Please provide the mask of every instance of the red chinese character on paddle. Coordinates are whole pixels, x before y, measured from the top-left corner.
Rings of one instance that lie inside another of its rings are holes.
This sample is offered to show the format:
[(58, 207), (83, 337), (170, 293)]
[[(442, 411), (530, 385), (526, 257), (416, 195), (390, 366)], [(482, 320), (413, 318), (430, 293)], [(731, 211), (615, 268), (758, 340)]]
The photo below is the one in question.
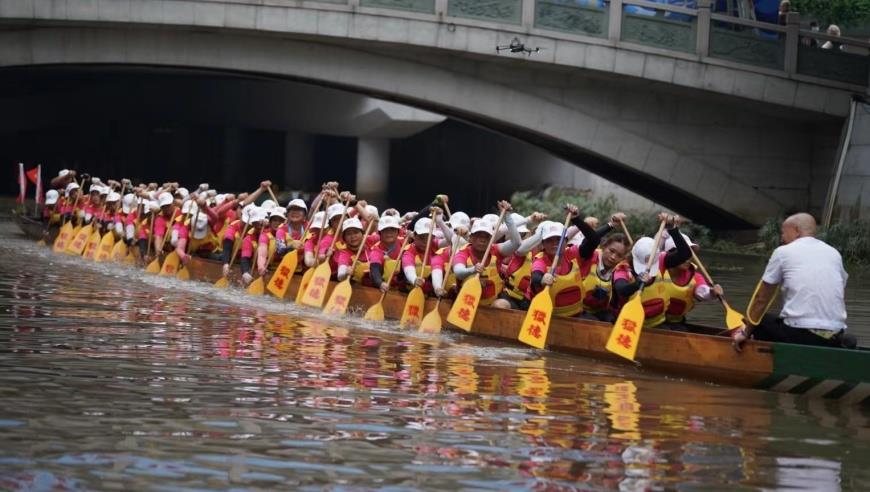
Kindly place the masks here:
[(418, 317), (419, 315), (419, 306), (413, 305), (412, 305), (408, 307), (408, 312), (409, 316), (414, 317)]
[(475, 303), (475, 299), (473, 295), (465, 294), (462, 301), (464, 305), (466, 305), (472, 308), (473, 308)]
[(320, 298), (322, 294), (320, 289), (318, 288), (313, 288), (309, 290), (309, 295), (311, 298), (318, 299)]
[(532, 316), (534, 321), (537, 322), (542, 323), (546, 322), (546, 313), (540, 310), (535, 310), (533, 311)]
[(624, 334), (620, 334), (617, 338), (617, 343), (626, 349), (630, 349), (632, 345), (633, 342), (632, 337), (629, 336)]
[(633, 320), (628, 319), (624, 319), (622, 323), (622, 329), (625, 331), (632, 333), (636, 333), (636, 329), (637, 325)]
[(284, 279), (279, 277), (276, 277), (274, 281), (276, 287), (280, 289), (283, 289), (284, 285)]
[(290, 272), (290, 270), (288, 267), (284, 266), (282, 266), (281, 268), (280, 266), (279, 272), (278, 272), (280, 276), (285, 277), (289, 276)]
[(528, 333), (535, 338), (541, 338), (542, 334), (542, 332), (541, 334), (542, 329), (540, 325), (532, 324), (534, 325), (530, 325), (528, 329)]
[(325, 285), (326, 279), (322, 277), (316, 277), (314, 280), (314, 285), (318, 287), (322, 287)]
[(458, 317), (464, 321), (469, 322), (471, 317), (471, 313), (469, 309), (465, 308), (461, 308), (458, 312)]
[(175, 267), (171, 265), (167, 265), (166, 268), (166, 272), (170, 274), (174, 272), (175, 271)]
[[(343, 306), (346, 305), (348, 300), (346, 296), (336, 296), (335, 300), (337, 305)], [(417, 306), (412, 306), (413, 307), (417, 308), (415, 307)]]

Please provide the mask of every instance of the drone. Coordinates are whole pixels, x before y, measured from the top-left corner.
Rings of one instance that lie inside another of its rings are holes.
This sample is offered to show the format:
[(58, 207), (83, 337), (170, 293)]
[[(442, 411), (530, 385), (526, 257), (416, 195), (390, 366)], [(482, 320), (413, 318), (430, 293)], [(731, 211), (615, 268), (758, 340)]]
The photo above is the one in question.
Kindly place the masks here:
[(516, 37), (514, 37), (509, 45), (496, 45), (496, 51), (500, 52), (504, 50), (508, 50), (512, 53), (522, 53), (528, 55), (539, 52), (545, 48), (538, 47), (532, 48), (528, 48)]

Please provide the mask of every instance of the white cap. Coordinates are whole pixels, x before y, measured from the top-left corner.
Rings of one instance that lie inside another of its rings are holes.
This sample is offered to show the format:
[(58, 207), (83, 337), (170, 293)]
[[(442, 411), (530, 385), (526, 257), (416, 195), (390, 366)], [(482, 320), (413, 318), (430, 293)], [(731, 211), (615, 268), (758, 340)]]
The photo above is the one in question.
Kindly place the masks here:
[(355, 229), (364, 230), (361, 222), (357, 217), (353, 217), (345, 220), (342, 225), (342, 233), (350, 229)]
[(152, 200), (146, 202), (143, 209), (145, 214), (151, 211), (155, 211), (160, 209), (160, 207), (159, 202)]
[(136, 202), (136, 198), (134, 194), (128, 193), (123, 196), (122, 203), (122, 212), (126, 214), (131, 212)]
[(70, 183), (69, 182), (65, 189), (65, 193), (68, 195), (72, 190), (80, 188), (79, 184), (74, 181)]
[[(672, 237), (668, 237), (664, 244), (664, 251), (669, 251), (676, 248), (675, 243)], [(681, 233), (684, 240), (690, 247), (694, 249), (698, 248), (698, 245), (691, 240), (686, 234)]]
[(256, 208), (257, 208), (255, 204), (251, 203), (243, 207), (241, 215), (243, 223), (249, 223), (250, 221), (250, 212)]
[(371, 215), (376, 218), (380, 215), (379, 214), (378, 208), (373, 205), (366, 205), (365, 209), (368, 214)]
[(582, 232), (578, 232), (578, 233), (574, 235), (575, 236), (571, 238), (568, 243), (570, 245), (581, 245), (585, 237)]
[(288, 203), (287, 207), (288, 211), (291, 208), (300, 208), (307, 211), (308, 209), (307, 205), (306, 204), (302, 199), (297, 198), (292, 200)]
[(452, 229), (460, 227), (468, 228), (470, 224), (470, 218), (465, 212), (458, 211), (451, 215), (449, 222)]
[(189, 191), (185, 188), (183, 187), (179, 187), (174, 193), (180, 195), (182, 199), (186, 199), (189, 195)]
[(388, 228), (400, 229), (401, 227), (399, 222), (399, 218), (393, 215), (385, 215), (380, 218), (378, 225), (378, 232)]
[(489, 235), (493, 235), (494, 224), (482, 219), (475, 222), (472, 227), (470, 232), (472, 235), (479, 232), (483, 232)]
[(486, 214), (480, 219), (483, 221), (489, 222), (489, 223), (493, 224), (493, 226), (498, 222), (499, 216), (495, 214)]
[(120, 200), (122, 196), (118, 193), (113, 191), (109, 193), (106, 199), (106, 202), (116, 202)]
[(215, 203), (218, 206), (224, 203), (226, 199), (226, 195), (224, 194), (218, 194), (214, 197)]
[(341, 216), (345, 211), (345, 205), (338, 203), (331, 205), (327, 208), (326, 214), (328, 220), (332, 220), (334, 217)]
[(191, 206), (195, 206), (195, 203), (191, 200), (187, 200), (189, 201), (184, 201), (181, 208), (181, 212), (184, 214), (191, 214), (195, 213), (195, 210), (192, 210)]
[(541, 236), (543, 240), (554, 237), (561, 237), (564, 230), (564, 225), (560, 223), (551, 221), (545, 221), (539, 226), (541, 230)]
[(271, 220), (272, 217), (279, 217), (284, 220), (286, 220), (286, 208), (277, 206), (268, 211), (268, 216)]
[[(646, 266), (652, 254), (657, 254), (658, 252), (654, 252), (655, 241), (651, 238), (647, 237), (642, 237), (637, 240), (632, 248), (632, 258), (634, 270), (636, 274), (640, 275), (648, 271)], [(658, 261), (654, 261), (650, 274), (652, 277), (658, 273)]]
[(110, 193), (111, 189), (109, 186), (103, 186), (101, 187), (100, 188), (100, 195), (107, 195)]
[(196, 221), (192, 235), (194, 239), (204, 239), (207, 234), (208, 220), (208, 216), (205, 214), (199, 214), (196, 219)]
[(92, 182), (89, 187), (88, 191), (89, 193), (100, 192), (102, 188), (100, 184), (96, 182)]
[(309, 228), (316, 228), (318, 229), (326, 227), (326, 214), (322, 211), (318, 211), (313, 215)]
[(213, 198), (217, 196), (217, 190), (211, 189), (205, 190), (206, 197)]
[(57, 201), (59, 197), (59, 192), (56, 190), (48, 190), (45, 195), (45, 205), (54, 205)]
[(264, 201), (260, 207), (267, 212), (276, 206), (277, 206), (276, 202), (270, 199), (268, 199)]
[(61, 169), (63, 170), (59, 171), (58, 177), (63, 177), (68, 175), (70, 171), (67, 169)]
[(100, 178), (96, 177), (92, 177), (91, 180), (92, 184), (95, 183), (100, 184), (98, 183), (102, 183)]
[(208, 191), (210, 188), (209, 184), (207, 183), (201, 183), (198, 188), (199, 191)]
[(414, 226), (414, 233), (418, 235), (425, 234), (429, 234), (431, 226), (431, 219), (425, 217), (418, 220), (417, 221)]
[(174, 201), (173, 195), (168, 192), (162, 192), (157, 198), (158, 203), (160, 208), (161, 207), (172, 204)]
[(266, 219), (267, 212), (260, 207), (256, 207), (249, 212), (249, 223), (252, 224), (263, 221)]

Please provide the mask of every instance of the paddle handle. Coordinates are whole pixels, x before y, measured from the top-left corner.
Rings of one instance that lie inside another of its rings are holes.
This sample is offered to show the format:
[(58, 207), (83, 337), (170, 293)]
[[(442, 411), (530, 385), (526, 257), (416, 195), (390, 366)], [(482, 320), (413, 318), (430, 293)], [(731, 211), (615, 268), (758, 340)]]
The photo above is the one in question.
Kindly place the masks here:
[[(659, 257), (659, 250), (662, 242), (663, 236), (663, 232), (665, 227), (666, 221), (662, 220), (656, 235), (653, 249), (647, 262), (646, 269), (647, 272), (650, 272), (655, 261), (657, 261)], [(642, 284), (641, 289), (644, 288)]]
[(565, 221), (563, 225), (563, 232), (561, 236), (550, 272), (550, 276), (555, 276), (555, 273), (561, 259), (562, 253), (562, 248), (567, 235), (567, 230), (571, 220), (571, 213), (569, 212), (566, 216)]
[(621, 228), (624, 234), (629, 241), (631, 247), (632, 245), (633, 247), (634, 242), (630, 234), (624, 221), (620, 221)]
[(278, 206), (280, 205), (278, 200), (275, 195), (270, 185), (267, 189), (268, 192), (273, 201), (277, 204), (275, 205)]
[(250, 232), (251, 229), (245, 228), (244, 233), (240, 235), (240, 237), (235, 240), (233, 250), (229, 264), (229, 268), (232, 266), (240, 248), (244, 237), (246, 235)]
[(481, 264), (485, 266), (488, 259), (489, 259), (490, 251), (495, 240), (497, 234), (505, 215), (507, 210), (503, 208), (496, 223), (493, 233), (487, 246), (486, 250), (482, 259)]
[(188, 240), (186, 246), (186, 254), (190, 256), (191, 245), (193, 238), (193, 231), (195, 227), (198, 220), (199, 212), (200, 214), (198, 207), (193, 220), (190, 224), (188, 228), (189, 234)]
[(422, 277), (425, 266), (428, 261), (432, 242), (432, 238), (434, 231), (435, 223), (434, 214), (432, 220), (431, 218), (430, 228), (427, 240), (426, 248), (425, 248), (423, 260), (421, 264), (419, 272), (417, 277)]
[(371, 230), (371, 228), (374, 222), (373, 220), (370, 220), (364, 232), (362, 241), (361, 242), (354, 257), (350, 270), (349, 276), (352, 276), (358, 261), (361, 253), (365, 247), (366, 238), (367, 238)]
[(148, 246), (146, 253), (150, 253), (154, 242), (154, 232), (155, 212), (151, 210), (150, 225), (150, 230)]
[(452, 215), (448, 204), (447, 203), (443, 203), (444, 208), (448, 218), (448, 221)]

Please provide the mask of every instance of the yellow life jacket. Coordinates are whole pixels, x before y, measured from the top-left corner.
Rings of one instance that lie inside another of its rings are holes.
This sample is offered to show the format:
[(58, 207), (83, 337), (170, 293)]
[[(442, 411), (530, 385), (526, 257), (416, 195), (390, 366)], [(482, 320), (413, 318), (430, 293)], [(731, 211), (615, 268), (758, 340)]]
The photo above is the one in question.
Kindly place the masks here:
[[(487, 259), (488, 265), (484, 267), (484, 271), (480, 276), (488, 281), (493, 285), (488, 285), (482, 289), (479, 305), (487, 306), (492, 304), (504, 288), (504, 282), (499, 273), (498, 268), (498, 260), (491, 254)], [(468, 255), (466, 258), (466, 267), (473, 267), (476, 262), (472, 255), (471, 246), (469, 242), (460, 248), (460, 252), (467, 249)]]
[(691, 275), (690, 281), (685, 285), (681, 286), (675, 283), (672, 278), (669, 271), (666, 271), (664, 275), (664, 281), (668, 297), (668, 306), (666, 310), (666, 321), (671, 322), (678, 323), (683, 321), (687, 313), (692, 310), (695, 304), (695, 289), (697, 285), (694, 268), (690, 267)]
[[(425, 265), (422, 271), (422, 275), (420, 275), (420, 268), (423, 259), (421, 254), (415, 254), (415, 271), (418, 275), (418, 277), (426, 279), (430, 276), (431, 272), (431, 265)], [(403, 250), (403, 252), (411, 249), (412, 248), (416, 249), (412, 241)], [(430, 257), (429, 261), (431, 262), (431, 256), (432, 252), (430, 249)], [(385, 269), (386, 271), (386, 264)]]
[(512, 298), (521, 301), (525, 299), (525, 294), (528, 288), (530, 282), (531, 270), (533, 260), (533, 256), (530, 251), (526, 256), (523, 264), (516, 271), (509, 275), (505, 283), (504, 291)]
[(641, 294), (641, 299), (645, 314), (644, 327), (647, 328), (659, 326), (666, 321), (666, 313), (668, 308), (669, 300), (667, 282), (663, 278), (661, 274), (658, 274), (651, 285), (645, 286)]
[(612, 296), (612, 272), (609, 278), (603, 279), (599, 274), (599, 270), (600, 254), (597, 254), (589, 271), (583, 279), (583, 289), (584, 293), (583, 302), (583, 309), (585, 312), (598, 313), (609, 309)]
[(550, 292), (554, 302), (553, 314), (557, 316), (569, 317), (574, 316), (582, 312), (583, 308), (583, 280), (579, 265), (575, 259), (570, 262), (571, 269), (567, 274), (555, 276)]

